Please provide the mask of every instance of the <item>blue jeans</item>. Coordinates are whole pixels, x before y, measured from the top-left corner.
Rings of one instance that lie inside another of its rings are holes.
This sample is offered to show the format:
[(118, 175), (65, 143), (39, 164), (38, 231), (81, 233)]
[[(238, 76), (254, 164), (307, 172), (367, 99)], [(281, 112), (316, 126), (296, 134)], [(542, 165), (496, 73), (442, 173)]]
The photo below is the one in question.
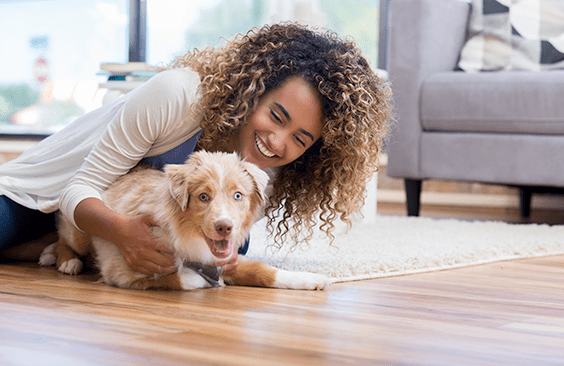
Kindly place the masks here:
[(47, 234), (56, 231), (56, 217), (55, 213), (45, 214), (40, 211), (27, 208), (13, 201), (7, 197), (0, 195), (0, 251), (28, 241), (38, 239)]

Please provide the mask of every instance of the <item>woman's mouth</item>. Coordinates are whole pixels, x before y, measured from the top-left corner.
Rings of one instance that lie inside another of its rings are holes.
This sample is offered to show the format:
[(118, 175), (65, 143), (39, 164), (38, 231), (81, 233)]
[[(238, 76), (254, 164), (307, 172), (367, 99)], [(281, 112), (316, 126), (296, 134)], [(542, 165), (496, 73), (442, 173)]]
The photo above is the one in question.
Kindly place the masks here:
[(275, 154), (267, 148), (256, 134), (255, 133), (255, 138), (256, 144), (258, 149), (261, 154), (268, 158), (271, 158), (276, 157), (276, 154)]

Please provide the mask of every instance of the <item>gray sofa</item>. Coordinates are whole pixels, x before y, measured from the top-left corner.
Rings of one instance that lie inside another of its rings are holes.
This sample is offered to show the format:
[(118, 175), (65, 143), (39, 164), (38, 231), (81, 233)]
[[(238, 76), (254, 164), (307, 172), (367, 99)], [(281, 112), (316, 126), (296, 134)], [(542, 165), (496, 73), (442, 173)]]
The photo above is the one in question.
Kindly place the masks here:
[(564, 187), (564, 71), (527, 72), (523, 71), (466, 73), (461, 71), (454, 71), (467, 35), (470, 7), (470, 3), (454, 0), (392, 0), (389, 7), (388, 70), (393, 91), (397, 122), (387, 147), (389, 160), (387, 170), (388, 176), (405, 179), (409, 215), (418, 215), (421, 182), (426, 179), (437, 179), (478, 182), (515, 186), (521, 189), (521, 215), (529, 216), (531, 194), (537, 191), (548, 191)]

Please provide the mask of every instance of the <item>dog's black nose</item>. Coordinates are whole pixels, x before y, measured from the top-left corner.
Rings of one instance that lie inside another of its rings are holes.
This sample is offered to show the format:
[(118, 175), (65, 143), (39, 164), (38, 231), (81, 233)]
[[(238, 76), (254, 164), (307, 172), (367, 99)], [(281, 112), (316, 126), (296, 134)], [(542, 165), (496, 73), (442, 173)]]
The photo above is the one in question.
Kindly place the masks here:
[(220, 220), (215, 223), (215, 229), (218, 234), (224, 237), (225, 237), (231, 234), (233, 228), (233, 224), (231, 220)]

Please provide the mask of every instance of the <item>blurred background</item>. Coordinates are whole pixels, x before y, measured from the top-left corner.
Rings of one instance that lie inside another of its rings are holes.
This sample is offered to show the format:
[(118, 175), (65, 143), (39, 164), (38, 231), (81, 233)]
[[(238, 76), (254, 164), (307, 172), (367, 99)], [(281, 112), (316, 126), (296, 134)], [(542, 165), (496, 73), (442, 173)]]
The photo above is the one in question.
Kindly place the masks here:
[(243, 33), (255, 26), (286, 20), (298, 21), (314, 26), (327, 27), (342, 36), (352, 36), (376, 69), (377, 65), (379, 29), (379, 0), (171, 0), (0, 0), (0, 49), (3, 55), (0, 59), (0, 136), (43, 137), (59, 130), (79, 116), (100, 106), (108, 88), (102, 87), (109, 77), (99, 71), (102, 63), (125, 63), (129, 61), (141, 61), (154, 66), (164, 66), (174, 58), (190, 49), (220, 44), (222, 38), (228, 38), (237, 33)]

